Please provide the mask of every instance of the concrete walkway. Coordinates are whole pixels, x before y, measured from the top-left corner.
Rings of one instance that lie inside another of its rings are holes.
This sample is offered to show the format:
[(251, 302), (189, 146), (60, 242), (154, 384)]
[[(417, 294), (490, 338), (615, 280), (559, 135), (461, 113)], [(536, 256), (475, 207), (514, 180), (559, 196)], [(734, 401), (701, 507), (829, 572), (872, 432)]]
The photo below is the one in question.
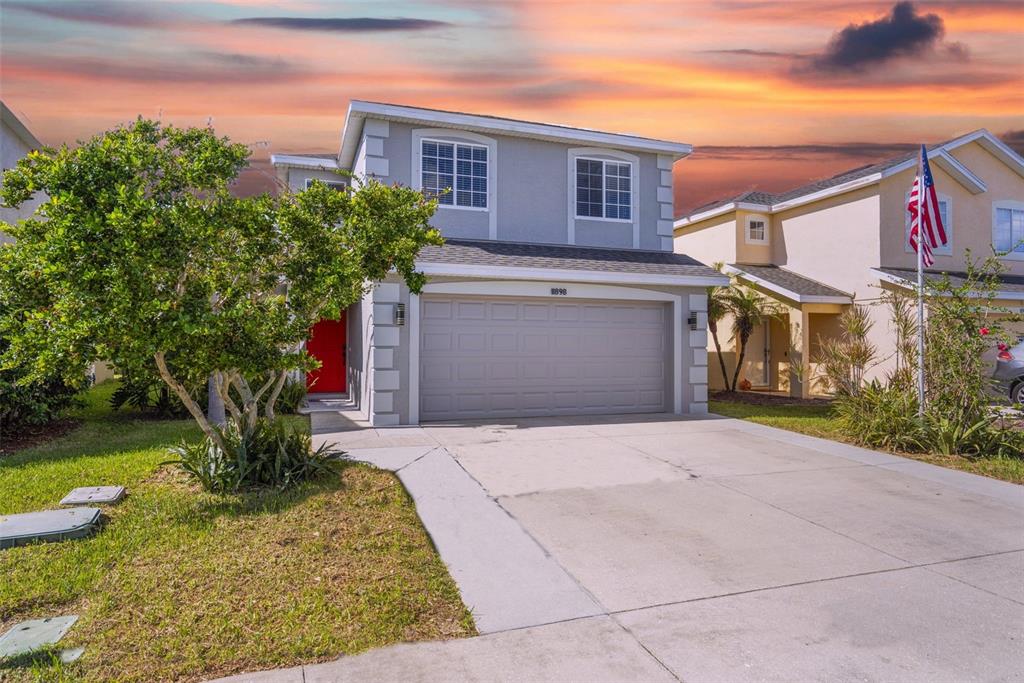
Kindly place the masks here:
[(1024, 488), (888, 455), (725, 418), (688, 419), (659, 415), (647, 416), (515, 420), (504, 424), (441, 424), (419, 428), (365, 429), (317, 435), (350, 451), (353, 457), (398, 472), (474, 616), (480, 638), (393, 646), (328, 663), (237, 677), (228, 680), (276, 681), (605, 680), (669, 681), (820, 680), (1024, 680)]

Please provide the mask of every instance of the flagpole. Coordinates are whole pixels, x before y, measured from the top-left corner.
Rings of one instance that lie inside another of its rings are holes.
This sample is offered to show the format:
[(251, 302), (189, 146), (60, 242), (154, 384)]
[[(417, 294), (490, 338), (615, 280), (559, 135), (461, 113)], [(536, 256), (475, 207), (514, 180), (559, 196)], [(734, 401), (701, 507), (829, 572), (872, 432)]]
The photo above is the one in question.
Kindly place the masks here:
[(924, 284), (923, 269), (924, 236), (922, 215), (924, 187), (924, 159), (925, 149), (922, 144), (921, 155), (919, 161), (917, 187), (917, 219), (918, 223), (917, 246), (917, 278), (918, 308), (918, 416), (923, 419), (925, 403), (925, 350), (924, 305), (923, 288)]

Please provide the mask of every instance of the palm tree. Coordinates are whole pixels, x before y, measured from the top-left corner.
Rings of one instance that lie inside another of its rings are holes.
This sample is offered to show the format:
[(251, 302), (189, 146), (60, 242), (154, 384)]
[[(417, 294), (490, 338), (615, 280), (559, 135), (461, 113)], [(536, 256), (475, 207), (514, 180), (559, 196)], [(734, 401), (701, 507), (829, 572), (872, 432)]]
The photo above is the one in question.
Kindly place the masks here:
[[(707, 287), (707, 325), (713, 339), (721, 370), (725, 389), (729, 389), (729, 379), (718, 336), (718, 324), (729, 311), (728, 304), (728, 296), (729, 288), (723, 287)], [(717, 262), (711, 266), (716, 270), (721, 271), (723, 267), (723, 262)]]
[(733, 316), (732, 326), (733, 340), (739, 344), (739, 352), (731, 384), (730, 391), (735, 391), (745, 354), (747, 343), (755, 328), (779, 314), (778, 306), (757, 292), (746, 287), (733, 285), (723, 294), (727, 311)]

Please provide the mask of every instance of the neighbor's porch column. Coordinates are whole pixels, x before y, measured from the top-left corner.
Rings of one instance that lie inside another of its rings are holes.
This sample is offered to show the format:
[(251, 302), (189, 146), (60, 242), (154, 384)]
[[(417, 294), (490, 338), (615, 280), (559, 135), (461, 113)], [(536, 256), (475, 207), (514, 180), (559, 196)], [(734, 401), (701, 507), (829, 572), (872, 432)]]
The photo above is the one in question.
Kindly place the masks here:
[(790, 364), (789, 377), (790, 395), (794, 397), (809, 398), (811, 389), (810, 336), (809, 314), (805, 309), (792, 307), (788, 309), (789, 317), (790, 346), (789, 357)]

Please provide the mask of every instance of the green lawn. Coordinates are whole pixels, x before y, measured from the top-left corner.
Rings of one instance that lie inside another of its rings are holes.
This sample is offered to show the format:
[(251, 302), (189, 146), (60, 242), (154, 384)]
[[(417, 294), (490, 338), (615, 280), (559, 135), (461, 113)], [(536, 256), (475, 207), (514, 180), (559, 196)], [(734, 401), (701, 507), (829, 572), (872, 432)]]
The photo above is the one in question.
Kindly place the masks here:
[(0, 550), (0, 631), (23, 619), (73, 613), (82, 617), (60, 646), (85, 645), (86, 653), (78, 663), (62, 668), (45, 662), (0, 664), (0, 680), (197, 680), (244, 671), (324, 660), (399, 641), (458, 637), (474, 634), (472, 618), (418, 519), (411, 499), (393, 474), (355, 463), (346, 467), (340, 477), (288, 491), (218, 497), (201, 492), (175, 468), (158, 464), (168, 458), (167, 447), (200, 434), (192, 421), (154, 421), (110, 412), (105, 403), (114, 386), (107, 384), (90, 391), (86, 406), (74, 415), (83, 425), (57, 440), (0, 458), (0, 514), (52, 508), (67, 491), (79, 485), (126, 484), (130, 495), (119, 505), (108, 508), (104, 529), (89, 539)]
[[(851, 442), (837, 427), (835, 422), (830, 416), (830, 409), (827, 404), (815, 405), (786, 405), (782, 404), (762, 405), (723, 400), (710, 400), (709, 407), (710, 412), (809, 435), (844, 442)], [(935, 454), (909, 453), (893, 453), (900, 456), (1024, 485), (1024, 460), (1016, 458), (985, 457), (973, 458)]]

